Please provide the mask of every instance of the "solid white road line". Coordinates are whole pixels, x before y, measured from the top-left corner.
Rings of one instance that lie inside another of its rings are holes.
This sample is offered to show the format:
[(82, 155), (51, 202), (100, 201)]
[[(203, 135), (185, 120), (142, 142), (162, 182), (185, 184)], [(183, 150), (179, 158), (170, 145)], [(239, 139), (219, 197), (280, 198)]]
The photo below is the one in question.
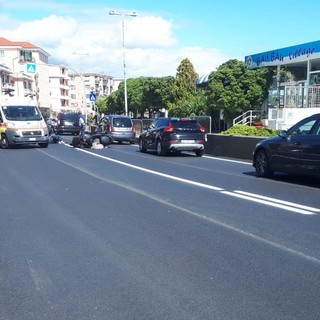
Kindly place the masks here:
[(163, 177), (169, 179), (211, 190), (217, 191), (223, 194), (235, 197), (269, 206), (276, 207), (281, 209), (306, 215), (313, 215), (320, 212), (320, 209), (291, 202), (256, 194), (238, 190), (230, 191), (226, 191), (225, 189), (215, 186), (194, 181), (170, 175), (162, 173), (118, 160), (117, 160), (82, 149), (77, 149), (77, 150), (105, 160), (109, 161), (138, 170)]
[[(245, 195), (237, 193), (238, 191), (231, 192), (229, 191), (221, 191), (221, 193), (231, 196), (251, 201), (255, 202), (269, 206), (275, 207), (293, 212), (294, 212), (306, 215), (313, 215), (316, 213), (306, 209), (299, 209), (299, 207), (303, 207), (303, 206), (295, 203), (289, 202), (285, 202), (288, 204), (286, 205), (278, 203), (282, 200), (280, 200), (273, 198), (269, 198), (269, 200), (262, 200), (262, 199), (258, 197)], [(313, 208), (313, 209), (318, 210), (318, 209)], [(309, 208), (311, 207), (307, 207), (305, 208)]]

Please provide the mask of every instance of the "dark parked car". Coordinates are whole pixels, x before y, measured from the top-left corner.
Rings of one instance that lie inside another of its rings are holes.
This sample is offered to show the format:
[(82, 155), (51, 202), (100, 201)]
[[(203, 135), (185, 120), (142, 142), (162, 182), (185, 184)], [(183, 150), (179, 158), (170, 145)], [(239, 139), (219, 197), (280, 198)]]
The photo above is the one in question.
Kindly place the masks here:
[(254, 165), (257, 177), (272, 177), (273, 173), (276, 171), (298, 174), (310, 175), (320, 177), (320, 114), (316, 114), (302, 120), (286, 131), (281, 131), (279, 136), (263, 140), (256, 145), (253, 156), (253, 167)]
[(130, 117), (126, 116), (118, 115), (107, 115), (100, 120), (99, 126), (105, 128), (101, 130), (104, 131), (112, 136), (113, 140), (113, 141), (117, 141), (119, 143), (125, 142), (129, 142), (134, 145), (136, 136), (134, 126), (132, 121)]
[(78, 135), (80, 131), (79, 122), (79, 117), (77, 113), (73, 112), (71, 113), (59, 113), (57, 117), (57, 130), (58, 134), (62, 134), (67, 133), (76, 134)]
[(175, 152), (188, 151), (195, 152), (196, 155), (200, 157), (204, 154), (204, 145), (206, 138), (205, 129), (195, 120), (187, 118), (159, 118), (154, 120), (150, 126), (143, 131), (139, 138), (139, 147), (141, 152), (145, 152), (149, 149), (156, 150), (158, 155), (165, 155), (168, 151)]

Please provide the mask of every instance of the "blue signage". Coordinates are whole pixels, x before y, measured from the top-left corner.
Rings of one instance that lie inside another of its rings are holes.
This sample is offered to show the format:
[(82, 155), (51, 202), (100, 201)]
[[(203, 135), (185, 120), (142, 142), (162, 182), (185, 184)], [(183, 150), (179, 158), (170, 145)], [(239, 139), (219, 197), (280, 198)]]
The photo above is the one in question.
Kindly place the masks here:
[(309, 60), (311, 58), (320, 58), (320, 41), (316, 41), (308, 43), (294, 46), (261, 53), (248, 56), (245, 57), (245, 62), (249, 68), (253, 68), (269, 66), (273, 66)]
[(96, 94), (92, 92), (90, 94), (90, 101), (91, 101), (95, 102), (96, 100)]
[(26, 66), (26, 70), (28, 74), (29, 73), (35, 74), (36, 72), (36, 64), (32, 63), (28, 63)]

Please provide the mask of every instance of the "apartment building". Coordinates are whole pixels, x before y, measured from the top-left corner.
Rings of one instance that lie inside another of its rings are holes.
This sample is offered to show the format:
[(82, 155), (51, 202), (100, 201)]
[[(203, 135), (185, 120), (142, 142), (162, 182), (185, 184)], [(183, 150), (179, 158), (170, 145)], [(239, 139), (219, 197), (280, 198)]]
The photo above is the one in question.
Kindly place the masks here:
[(0, 71), (1, 75), (0, 80), (1, 95), (8, 94), (23, 97), (28, 96), (36, 98), (37, 93), (34, 85), (36, 72), (34, 67), (36, 61), (39, 62), (46, 63), (49, 56), (45, 51), (27, 42), (13, 42), (4, 38), (0, 38)]
[(103, 96), (108, 96), (113, 92), (115, 87), (113, 78), (103, 74), (95, 73), (83, 73), (82, 75), (74, 73), (70, 74), (69, 86), (70, 88), (70, 103), (72, 107), (76, 107), (82, 104), (85, 99), (87, 107), (94, 111), (95, 106), (95, 102), (90, 100), (91, 93), (95, 93), (96, 97)]
[(0, 95), (10, 94), (19, 97), (29, 96), (34, 98), (42, 111), (53, 116), (60, 112), (65, 112), (74, 111), (80, 107), (87, 113), (93, 112), (95, 107), (94, 101), (90, 101), (90, 96), (93, 91), (97, 97), (102, 96), (106, 96), (114, 91), (114, 83), (113, 78), (103, 74), (91, 73), (87, 73), (79, 74), (67, 67), (48, 63), (50, 55), (44, 50), (28, 42), (16, 42), (0, 37)]

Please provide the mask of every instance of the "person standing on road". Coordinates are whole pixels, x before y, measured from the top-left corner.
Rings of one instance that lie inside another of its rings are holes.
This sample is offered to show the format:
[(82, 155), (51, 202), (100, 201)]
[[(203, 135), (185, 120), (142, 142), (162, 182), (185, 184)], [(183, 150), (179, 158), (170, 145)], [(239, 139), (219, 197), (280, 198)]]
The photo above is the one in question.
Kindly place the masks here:
[(80, 129), (80, 131), (79, 135), (82, 137), (84, 136), (85, 128), (85, 118), (81, 111), (81, 109), (78, 109), (78, 121)]
[(94, 116), (93, 119), (95, 125), (98, 125), (100, 120), (100, 116), (98, 112), (99, 111), (96, 111)]

